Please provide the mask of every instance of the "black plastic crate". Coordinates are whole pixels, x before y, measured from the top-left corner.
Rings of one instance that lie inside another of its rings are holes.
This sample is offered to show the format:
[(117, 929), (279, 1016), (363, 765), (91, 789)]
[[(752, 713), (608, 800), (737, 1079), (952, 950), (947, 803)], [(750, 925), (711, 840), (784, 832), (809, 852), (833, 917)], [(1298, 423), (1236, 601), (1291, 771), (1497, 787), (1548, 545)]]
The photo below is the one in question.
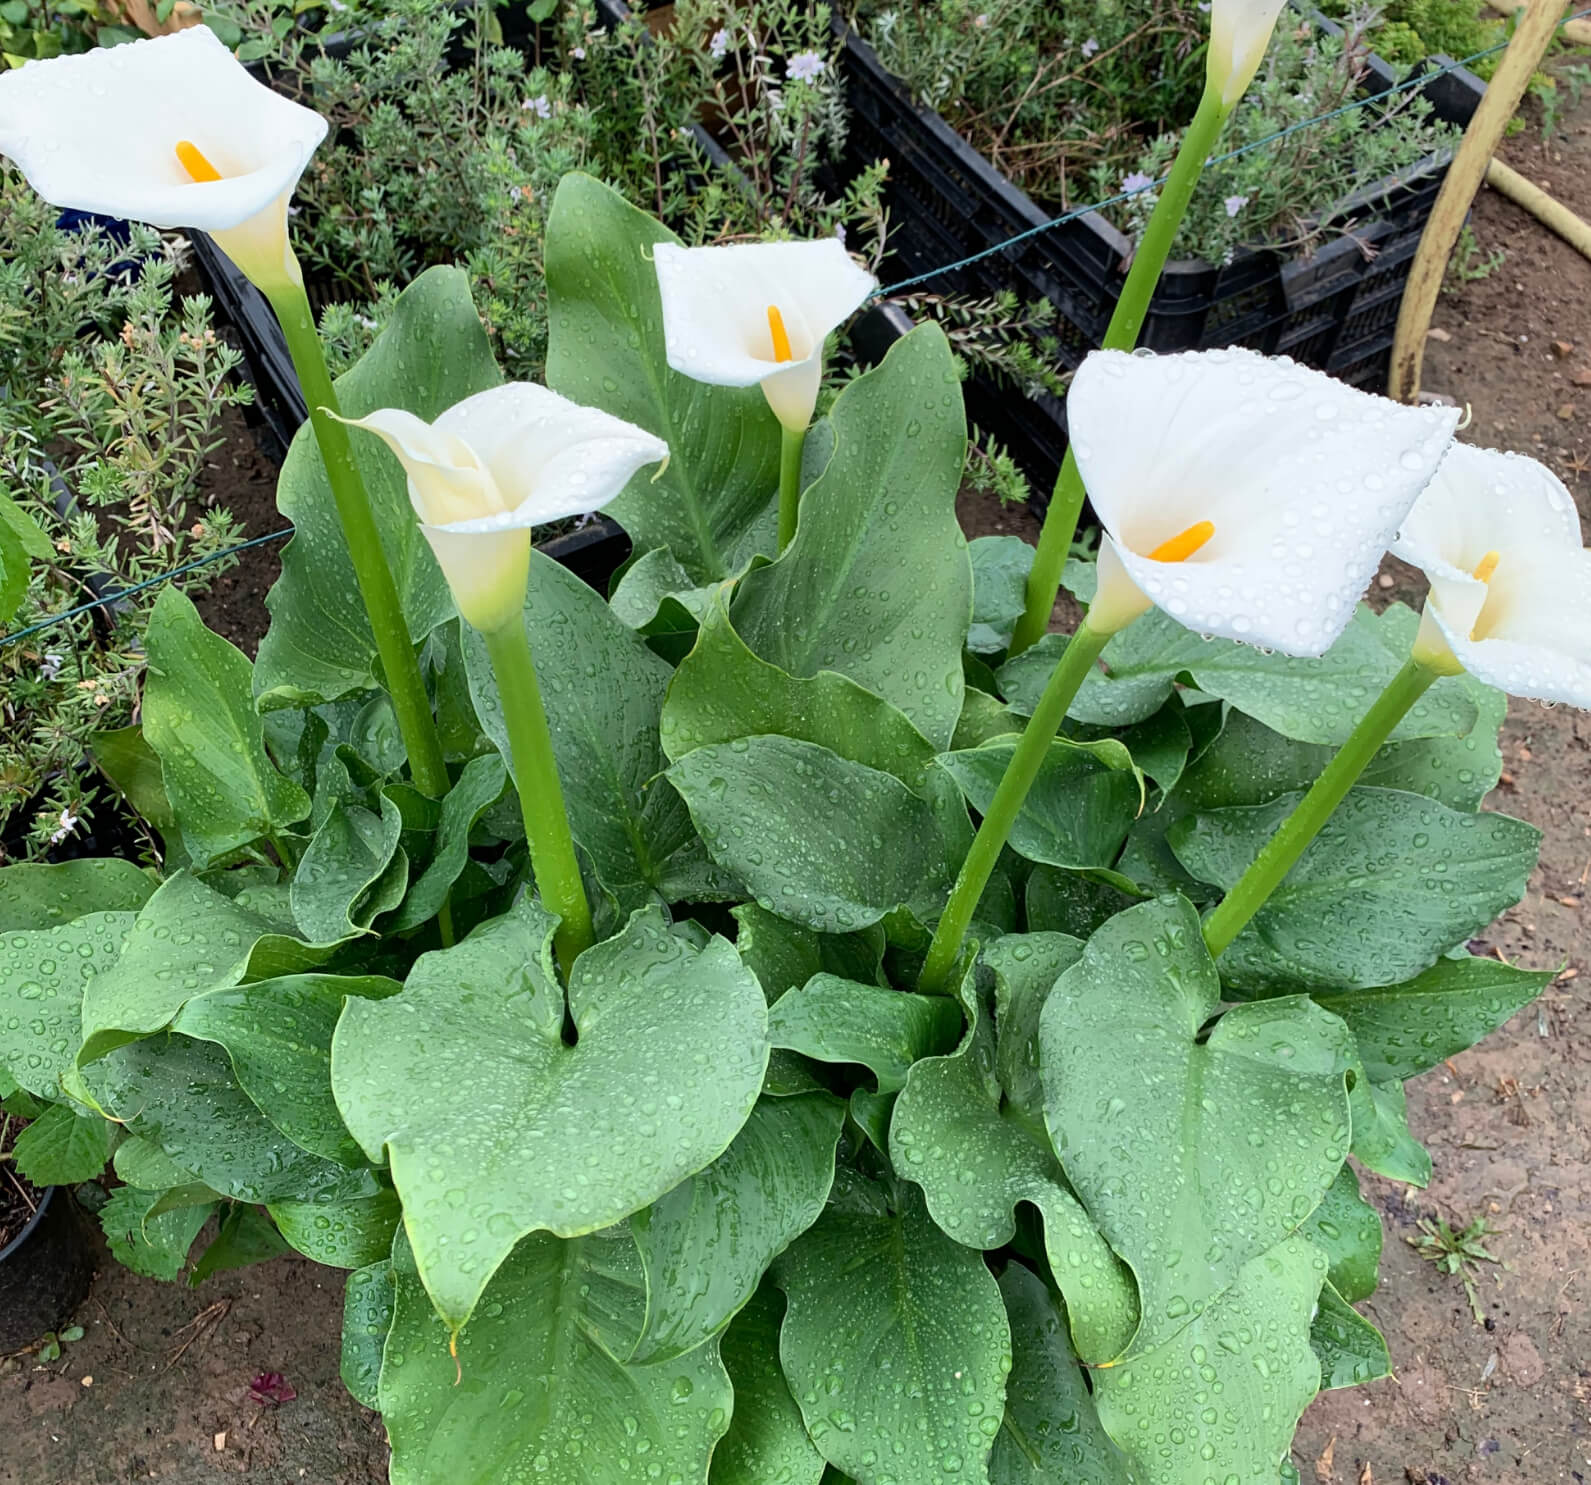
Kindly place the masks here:
[[(1049, 214), (996, 170), (939, 115), (918, 105), (862, 39), (847, 31), (843, 56), (851, 121), (847, 149), (851, 169), (877, 157), (890, 160), (887, 198), (892, 223), (885, 282), (935, 274), (923, 290), (985, 297), (1009, 288), (1025, 301), (1048, 300), (1058, 311), (1054, 331), (1061, 369), (1070, 371), (1102, 340), (1122, 284), (1131, 242), (1097, 213), (1049, 227)], [(1449, 161), (1444, 153), (1369, 186), (1344, 203), (1336, 215), (1358, 219), (1352, 230), (1305, 259), (1289, 261), (1271, 252), (1243, 253), (1221, 268), (1191, 259), (1169, 262), (1140, 335), (1140, 345), (1162, 351), (1239, 346), (1292, 357), (1373, 391), (1384, 388), (1401, 290)], [(969, 415), (985, 433), (1005, 445), (1043, 496), (1049, 489), (1066, 448), (1064, 404), (1047, 394), (1026, 400), (995, 378), (974, 374), (965, 386)], [(978, 261), (942, 273), (940, 268), (980, 254)]]

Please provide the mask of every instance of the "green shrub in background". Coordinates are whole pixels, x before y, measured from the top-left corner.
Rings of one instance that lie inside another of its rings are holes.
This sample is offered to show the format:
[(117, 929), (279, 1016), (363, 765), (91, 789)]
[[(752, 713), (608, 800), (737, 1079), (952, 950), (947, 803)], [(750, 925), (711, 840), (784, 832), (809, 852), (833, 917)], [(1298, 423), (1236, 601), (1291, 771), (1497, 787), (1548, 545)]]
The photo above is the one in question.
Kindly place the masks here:
[[(101, 575), (126, 584), (233, 545), (238, 529), (225, 509), (207, 508), (198, 490), (205, 457), (221, 443), (221, 410), (247, 400), (247, 391), (233, 384), (239, 355), (215, 338), (205, 297), (176, 295), (180, 241), (137, 226), (126, 241), (93, 226), (67, 232), (8, 166), (0, 176), (0, 494), (0, 515), (16, 539), (0, 547), (0, 621), (13, 632), (94, 597), (89, 579)], [(93, 733), (132, 722), (144, 660), (138, 641), (153, 593), (101, 614), (104, 635), (87, 614), (0, 649), (0, 859), (37, 855), (88, 831), (102, 793), (86, 763)], [(186, 579), (189, 592), (202, 592), (225, 567), (217, 563)]]
[[(1205, 21), (1195, 5), (1175, 3), (1149, 11), (1113, 0), (861, 0), (857, 15), (863, 33), (922, 103), (936, 109), (1000, 170), (1046, 206), (1061, 210), (1142, 186), (1163, 175), (1203, 87)], [(1401, 95), (1386, 106), (1358, 109), (1210, 172), (1180, 232), (1175, 252), (1220, 263), (1244, 246), (1306, 251), (1329, 232), (1350, 225), (1332, 214), (1353, 189), (1413, 164), (1450, 141), (1454, 131), (1434, 122), (1423, 100)], [(1238, 147), (1343, 104), (1360, 91), (1364, 53), (1379, 33), (1336, 42), (1304, 24), (1279, 31), (1259, 79), (1231, 118), (1226, 148)], [(1154, 205), (1150, 192), (1106, 214), (1135, 237)]]

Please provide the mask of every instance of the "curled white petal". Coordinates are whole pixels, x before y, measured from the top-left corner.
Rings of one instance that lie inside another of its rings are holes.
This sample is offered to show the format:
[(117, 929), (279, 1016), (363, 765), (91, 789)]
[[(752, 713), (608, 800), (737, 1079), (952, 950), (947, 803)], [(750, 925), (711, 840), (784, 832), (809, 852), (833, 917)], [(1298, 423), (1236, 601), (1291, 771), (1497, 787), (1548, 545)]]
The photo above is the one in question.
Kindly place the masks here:
[[(673, 369), (696, 380), (724, 386), (764, 386), (771, 406), (787, 428), (806, 428), (815, 400), (825, 338), (864, 302), (876, 286), (875, 278), (855, 263), (837, 239), (690, 248), (662, 242), (653, 249), (663, 316), (667, 360)], [(779, 360), (770, 325), (769, 308), (777, 309), (789, 340), (789, 359)]]
[[(1362, 392), (1285, 359), (1230, 349), (1164, 356), (1097, 351), (1084, 360), (1068, 393), (1072, 444), (1090, 499), (1130, 578), (1150, 600), (1190, 628), (1302, 656), (1322, 654), (1340, 634), (1397, 530), (1449, 446), (1458, 414), (1453, 408), (1408, 408)], [(1162, 544), (1205, 523), (1214, 529), (1183, 561), (1156, 560)]]
[(1207, 79), (1220, 90), (1223, 103), (1230, 108), (1242, 97), (1259, 66), (1269, 45), (1284, 0), (1213, 0), (1211, 8), (1211, 35), (1207, 58)]
[(1555, 474), (1537, 461), (1517, 454), (1454, 443), (1402, 525), (1392, 552), (1434, 578), (1438, 575), (1468, 579), (1488, 553), (1516, 546), (1579, 548), (1582, 541), (1580, 523), (1573, 498)]
[(523, 602), (533, 527), (558, 518), (593, 511), (615, 498), (640, 468), (667, 460), (667, 445), (647, 432), (601, 411), (576, 404), (540, 386), (512, 382), (466, 398), (429, 423), (401, 409), (382, 409), (350, 423), (379, 435), (398, 457), (407, 474), (410, 499), (464, 618), (475, 627), (489, 633), (516, 619)]
[[(39, 195), (54, 205), (147, 222), (158, 227), (227, 232), (286, 202), (328, 126), (323, 118), (254, 80), (208, 27), (200, 25), (166, 36), (24, 65), (0, 74), (0, 152), (14, 161)], [(193, 143), (224, 177), (212, 182), (194, 182), (174, 153), (179, 140)]]

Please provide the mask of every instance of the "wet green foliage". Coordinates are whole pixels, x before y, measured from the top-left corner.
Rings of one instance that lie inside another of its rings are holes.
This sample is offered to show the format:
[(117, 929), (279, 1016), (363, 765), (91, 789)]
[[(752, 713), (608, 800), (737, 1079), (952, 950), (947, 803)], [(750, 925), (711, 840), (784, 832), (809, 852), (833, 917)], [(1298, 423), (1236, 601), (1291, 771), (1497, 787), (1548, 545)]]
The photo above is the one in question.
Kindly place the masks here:
[[(1403, 1121), (1403, 1084), (1516, 1013), (1547, 979), (1462, 951), (1521, 892), (1538, 840), (1528, 825), (1476, 810), (1497, 775), (1498, 698), (1464, 679), (1435, 685), (1247, 933), (1214, 963), (1199, 924), (1398, 662), (1413, 616), (1361, 614), (1322, 660), (1296, 663), (1147, 618), (1111, 646), (1057, 741), (980, 906), (952, 996), (915, 990), (930, 929), (1058, 643), (1002, 664), (1028, 558), (1007, 540), (966, 545), (952, 515), (965, 438), (951, 348), (938, 326), (920, 327), (841, 393), (812, 445), (799, 535), (781, 556), (771, 543), (773, 417), (753, 395), (690, 383), (665, 371), (655, 283), (635, 266), (663, 231), (590, 177), (568, 177), (551, 212), (552, 383), (670, 438), (667, 477), (643, 473), (615, 505), (638, 549), (608, 598), (538, 557), (524, 608), (599, 940), (559, 979), (506, 768), (501, 696), (457, 621), (379, 445), (363, 444), (379, 525), (440, 712), (453, 787), (435, 800), (413, 785), (334, 532), (312, 518), (324, 473), (307, 429), (283, 472), (282, 503), (302, 519), (254, 666), (169, 596), (150, 625), (137, 798), (165, 846), (158, 870), (108, 861), (0, 871), (0, 1083), (37, 1116), (16, 1161), (39, 1178), (84, 1180), (112, 1153), (121, 1184), (99, 1215), (114, 1255), (143, 1273), (194, 1279), (289, 1248), (347, 1273), (342, 1376), (387, 1422), (398, 1485), (815, 1485), (827, 1478), (877, 1485), (1177, 1485), (1279, 1478), (1297, 1417), (1318, 1391), (1388, 1374), (1386, 1345), (1352, 1306), (1374, 1291), (1382, 1231), (1347, 1159), (1417, 1182), (1430, 1164)], [(342, 384), (351, 412), (387, 402), (427, 416), (496, 378), (462, 273), (432, 269), (397, 300), (387, 329)]]

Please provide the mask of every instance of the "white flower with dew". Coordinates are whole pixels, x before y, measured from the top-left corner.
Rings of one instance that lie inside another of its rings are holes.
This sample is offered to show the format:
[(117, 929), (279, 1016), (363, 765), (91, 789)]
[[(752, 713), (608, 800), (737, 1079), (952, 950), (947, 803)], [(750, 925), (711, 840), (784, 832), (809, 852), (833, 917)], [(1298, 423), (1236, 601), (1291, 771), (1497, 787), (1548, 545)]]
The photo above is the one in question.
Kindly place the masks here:
[(711, 57), (715, 60), (720, 60), (728, 53), (732, 40), (730, 32), (726, 29), (719, 29), (712, 37), (709, 44), (709, 50)]
[(640, 468), (668, 460), (668, 445), (645, 431), (597, 409), (580, 406), (537, 384), (508, 383), (462, 400), (429, 424), (410, 412), (388, 407), (346, 422), (379, 435), (396, 454), (407, 475), (409, 498), (464, 619), (488, 634), (517, 619), (523, 605), (533, 527), (599, 509), (615, 498)]
[(816, 51), (808, 50), (792, 56), (787, 62), (786, 77), (792, 81), (813, 81), (824, 72), (826, 65), (825, 59)]
[(0, 74), (0, 152), (16, 164), (40, 196), (53, 205), (149, 223), (157, 227), (205, 230), (248, 277), (265, 289), (301, 279), (286, 236), (288, 199), (328, 127), (324, 119), (254, 79), (207, 26), (198, 25), (170, 35), (28, 64)]
[(1085, 357), (1070, 387), (1067, 406), (1074, 451), (1088, 495), (1104, 529), (1089, 627), (1106, 634), (1122, 627), (1154, 604), (1192, 630), (1303, 656), (1321, 655), (1340, 634), (1400, 525), (1450, 446), (1459, 411), (1441, 407), (1406, 407), (1363, 392), (1288, 360), (1235, 349), (1165, 355), (1103, 351)]
[(1135, 171), (1123, 177), (1121, 183), (1121, 192), (1125, 194), (1132, 194), (1144, 192), (1155, 185), (1155, 177), (1141, 171)]
[(877, 285), (874, 277), (855, 263), (835, 237), (809, 241), (688, 248), (663, 242), (654, 248), (668, 363), (674, 370), (701, 382), (727, 386), (760, 386), (780, 423), (791, 432), (804, 431), (810, 422), (821, 381), (824, 340), (866, 300)]
[(1270, 43), (1284, 0), (1213, 0), (1211, 11), (1211, 33), (1207, 56), (1207, 85), (1218, 90), (1223, 105), (1229, 109), (1241, 99), (1259, 66)]
[(80, 822), (80, 818), (64, 808), (59, 817), (59, 826), (52, 834), (50, 838), (51, 845), (60, 845), (73, 833)]
[(1250, 198), (1244, 195), (1231, 195), (1224, 199), (1223, 206), (1229, 218), (1235, 218), (1249, 202)]
[(1091, 59), (1100, 49), (1100, 44), (1098, 40), (1091, 37), (1082, 44), (1080, 50), (1085, 59)]
[(551, 117), (552, 111), (551, 103), (546, 95), (538, 95), (537, 97), (525, 100), (521, 106), (523, 110), (532, 112), (541, 119), (547, 119)]
[(64, 658), (60, 653), (47, 652), (44, 656), (39, 668), (40, 677), (49, 680), (55, 680), (59, 675), (64, 663)]
[(1591, 551), (1585, 550), (1574, 500), (1558, 478), (1541, 463), (1520, 455), (1455, 444), (1405, 521), (1392, 551), (1424, 572), (1431, 583), (1415, 654), (1441, 671), (1463, 670), (1509, 694), (1591, 709)]

